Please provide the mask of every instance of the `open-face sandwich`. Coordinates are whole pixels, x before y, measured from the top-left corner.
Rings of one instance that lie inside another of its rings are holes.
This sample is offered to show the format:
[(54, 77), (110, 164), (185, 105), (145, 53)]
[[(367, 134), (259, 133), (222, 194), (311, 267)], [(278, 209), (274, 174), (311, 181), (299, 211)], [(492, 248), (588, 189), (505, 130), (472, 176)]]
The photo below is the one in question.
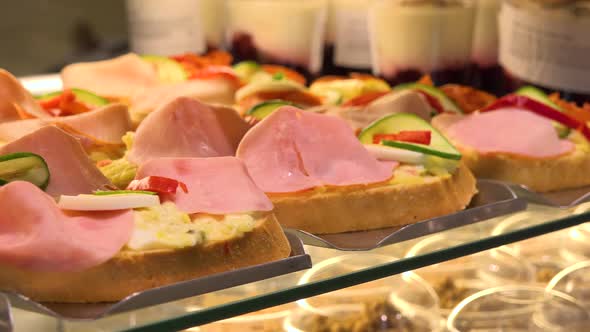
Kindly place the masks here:
[(305, 108), (321, 105), (322, 101), (320, 97), (313, 94), (306, 87), (306, 78), (295, 71), (285, 67), (276, 65), (261, 65), (252, 61), (245, 61), (237, 64), (233, 67), (235, 71), (241, 78), (244, 85), (236, 93), (235, 100), (238, 111), (242, 114), (252, 123), (259, 121), (278, 105), (295, 105)]
[[(403, 84), (391, 88), (385, 81), (369, 75), (351, 74), (351, 77), (325, 77), (317, 80), (310, 86), (310, 91), (318, 95), (323, 96), (326, 103), (312, 110), (316, 112), (337, 116), (345, 120), (354, 130), (358, 132), (376, 120), (390, 114), (397, 113), (412, 113), (427, 121), (434, 115), (445, 112), (462, 113), (462, 109), (441, 90), (434, 86), (429, 77), (425, 77), (419, 82)], [(328, 100), (327, 96), (336, 96)]]
[(470, 171), (460, 162), (461, 156), (440, 134), (425, 121), (412, 114), (400, 113), (379, 120), (364, 130), (359, 140), (345, 121), (333, 116), (318, 114), (288, 106), (282, 106), (248, 131), (240, 143), (236, 156), (243, 160), (256, 184), (269, 195), (275, 206), (275, 213), (280, 223), (286, 226), (314, 233), (334, 233), (399, 226), (458, 211), (466, 207), (476, 192), (475, 181)]
[(524, 87), (512, 94), (503, 97), (467, 116), (448, 114), (441, 114), (433, 119), (433, 125), (443, 131), (462, 153), (466, 164), (478, 177), (496, 179), (524, 185), (535, 191), (545, 192), (585, 186), (590, 184), (590, 179), (586, 175), (590, 170), (590, 146), (588, 142), (590, 135), (585, 119), (576, 115), (584, 112), (571, 105), (552, 101), (544, 92), (532, 87)]
[[(1, 72), (0, 80), (3, 87), (0, 132), (0, 201), (6, 212), (0, 222), (0, 290), (19, 292), (38, 301), (67, 302), (98, 302), (119, 300), (135, 292), (180, 281), (283, 258), (290, 254), (289, 244), (272, 212), (272, 204), (251, 179), (243, 163), (233, 156), (239, 141), (249, 126), (234, 110), (223, 107), (210, 107), (190, 98), (178, 98), (151, 113), (133, 134), (126, 106), (119, 103), (92, 104), (102, 98), (85, 90), (71, 89), (34, 99), (9, 73)], [(108, 144), (116, 145), (117, 153), (101, 153)], [(99, 168), (89, 157), (100, 159)], [(84, 109), (79, 113), (69, 111)]]
[(114, 100), (120, 101), (130, 105), (130, 113), (135, 124), (139, 123), (149, 113), (177, 97), (183, 96), (197, 98), (203, 102), (226, 105), (233, 105), (235, 92), (241, 85), (241, 81), (230, 66), (232, 59), (229, 54), (219, 51), (213, 51), (203, 56), (198, 56), (194, 54), (187, 54), (167, 57), (161, 56), (128, 54), (112, 59), (94, 62), (72, 64), (65, 67), (61, 74), (63, 84), (65, 89), (78, 88), (85, 89)]

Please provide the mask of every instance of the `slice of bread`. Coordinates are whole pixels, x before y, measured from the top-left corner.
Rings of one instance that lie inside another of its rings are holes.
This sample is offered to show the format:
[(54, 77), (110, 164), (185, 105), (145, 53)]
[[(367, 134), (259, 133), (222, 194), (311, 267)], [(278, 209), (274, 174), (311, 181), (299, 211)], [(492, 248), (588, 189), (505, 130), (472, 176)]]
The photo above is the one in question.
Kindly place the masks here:
[(108, 261), (98, 266), (79, 272), (34, 272), (3, 265), (0, 265), (0, 289), (20, 293), (34, 300), (42, 302), (87, 303), (119, 301), (132, 293), (169, 284), (267, 262), (284, 258), (290, 255), (289, 243), (273, 214), (264, 214), (257, 220), (255, 228), (241, 237), (225, 241), (212, 242), (187, 248), (175, 250), (134, 251), (124, 250)]
[(477, 191), (475, 178), (466, 166), (462, 162), (455, 172), (451, 175), (437, 177), (425, 177), (423, 182), (414, 184), (387, 184), (373, 185), (364, 187), (356, 186), (348, 188), (329, 188), (324, 191), (308, 191), (286, 195), (272, 195), (271, 199), (276, 207), (274, 211), (280, 223), (285, 227), (298, 229), (317, 234), (324, 234), (376, 229), (397, 226), (401, 226), (462, 210), (467, 206)]
[(577, 145), (574, 151), (563, 156), (552, 158), (540, 159), (514, 155), (500, 154), (481, 154), (474, 150), (461, 148), (463, 159), (466, 164), (478, 178), (486, 178), (500, 180), (524, 185), (533, 191), (542, 192), (548, 192), (590, 185), (590, 153)]

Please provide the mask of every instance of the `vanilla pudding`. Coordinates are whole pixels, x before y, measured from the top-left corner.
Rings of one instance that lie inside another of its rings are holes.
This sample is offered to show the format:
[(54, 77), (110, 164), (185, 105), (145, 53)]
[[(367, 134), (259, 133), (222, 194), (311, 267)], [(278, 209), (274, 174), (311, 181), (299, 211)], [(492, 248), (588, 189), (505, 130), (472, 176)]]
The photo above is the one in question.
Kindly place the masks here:
[(215, 49), (222, 48), (224, 39), (225, 19), (225, 5), (224, 1), (216, 0), (199, 0), (201, 25), (202, 27), (208, 49)]
[(497, 94), (501, 93), (502, 83), (502, 70), (498, 63), (498, 15), (501, 4), (501, 0), (477, 0), (475, 4), (476, 11), (473, 38), (472, 59), (474, 66), (472, 79), (470, 83), (475, 87)]
[(368, 28), (368, 12), (370, 1), (362, 0), (328, 0), (328, 5), (326, 33), (326, 41), (324, 53), (324, 58), (323, 73), (328, 74), (345, 75), (350, 71), (371, 73), (371, 58)]
[(276, 63), (293, 67), (305, 73), (318, 73), (321, 69), (326, 13), (326, 0), (228, 0), (228, 25), (227, 38), (236, 60), (254, 60), (262, 62)]
[(456, 83), (465, 83), (467, 76), (467, 69), (471, 60), (475, 10), (470, 1), (448, 0), (378, 0), (372, 5), (369, 11), (369, 30), (371, 42), (373, 70), (375, 74), (382, 76), (394, 83), (418, 80), (422, 74), (430, 73), (438, 84), (451, 82)]

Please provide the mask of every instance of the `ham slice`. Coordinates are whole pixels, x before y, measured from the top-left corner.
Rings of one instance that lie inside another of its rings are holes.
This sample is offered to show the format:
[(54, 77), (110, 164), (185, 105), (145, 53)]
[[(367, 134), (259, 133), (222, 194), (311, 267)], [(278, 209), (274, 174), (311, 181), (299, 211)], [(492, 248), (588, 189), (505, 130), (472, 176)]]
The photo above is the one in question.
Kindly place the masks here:
[(0, 69), (0, 123), (10, 121), (20, 120), (22, 118), (18, 111), (24, 112), (26, 114), (41, 118), (46, 118), (50, 117), (40, 106), (33, 97), (14, 76), (4, 69)]
[(60, 129), (52, 126), (48, 126), (40, 129), (0, 148), (0, 155), (18, 152), (29, 152), (37, 154), (44, 158), (48, 166), (50, 173), (50, 180), (46, 192), (50, 195), (54, 196), (65, 195), (74, 195), (86, 193), (90, 193), (95, 190), (111, 185), (109, 181), (90, 160), (78, 140)]
[(160, 176), (174, 179), (186, 183), (188, 190), (188, 194), (180, 190), (175, 194), (164, 198), (174, 201), (181, 211), (189, 213), (202, 213), (219, 214), (240, 213), (256, 211), (270, 211), (273, 207), (267, 196), (258, 188), (250, 177), (244, 164), (238, 159), (234, 157), (219, 157), (215, 158), (170, 158), (154, 159), (142, 165), (137, 172), (136, 179), (140, 179), (149, 176)]
[(430, 121), (432, 109), (428, 103), (422, 95), (414, 91), (406, 90), (408, 91), (395, 92), (389, 93), (377, 99), (366, 106), (348, 106), (320, 107), (312, 110), (329, 115), (337, 116), (345, 120), (354, 131), (359, 131), (366, 127), (375, 121), (389, 114), (401, 112), (415, 114), (425, 120)]
[(68, 214), (58, 208), (53, 198), (28, 182), (15, 181), (0, 188), (0, 204), (2, 212), (0, 216), (0, 262), (23, 269), (34, 271), (78, 271), (99, 265), (116, 255), (131, 237), (134, 225), (132, 210)]
[(333, 185), (340, 186), (375, 183), (385, 181), (392, 176), (390, 165), (384, 164), (372, 157), (355, 136), (345, 121), (335, 117), (307, 112), (293, 107), (286, 106), (276, 111), (253, 128), (245, 135), (238, 149), (237, 156), (243, 160), (255, 182), (266, 192), (279, 193), (298, 191), (321, 185)]
[(233, 81), (221, 78), (217, 79), (203, 80), (194, 79), (184, 82), (172, 84), (165, 84), (146, 88), (132, 96), (131, 101), (132, 112), (136, 118), (143, 119), (146, 115), (179, 97), (192, 97), (204, 103), (213, 104), (232, 105), (234, 101), (234, 97), (237, 87)]
[(201, 103), (197, 100), (185, 97), (180, 97), (152, 113), (141, 123), (137, 130), (132, 148), (127, 156), (128, 160), (137, 164), (141, 164), (151, 159), (166, 157), (177, 158), (186, 157), (190, 158), (228, 156), (233, 156), (239, 140), (250, 127), (244, 122), (235, 111), (225, 108), (214, 108)]
[(571, 141), (559, 139), (557, 133), (550, 120), (528, 111), (511, 108), (507, 108), (488, 112), (472, 114), (450, 125), (446, 132), (449, 137), (460, 146), (473, 149), (483, 154), (496, 153), (503, 153), (536, 158), (545, 158), (556, 157), (573, 151), (575, 146)]
[(122, 136), (128, 131), (133, 129), (129, 114), (126, 106), (122, 104), (110, 104), (101, 108), (81, 114), (62, 117), (54, 117), (39, 119), (32, 119), (0, 123), (0, 141), (6, 142), (10, 142), (41, 128), (50, 125), (57, 123), (66, 125), (80, 132), (93, 137), (98, 140), (112, 144), (120, 144)]
[(136, 54), (132, 53), (107, 60), (93, 62), (79, 63), (69, 65), (64, 68), (61, 73), (64, 89), (73, 88), (82, 88), (93, 92), (99, 95), (111, 97), (122, 97), (127, 98), (144, 89), (159, 84), (159, 79), (155, 66), (143, 60)]

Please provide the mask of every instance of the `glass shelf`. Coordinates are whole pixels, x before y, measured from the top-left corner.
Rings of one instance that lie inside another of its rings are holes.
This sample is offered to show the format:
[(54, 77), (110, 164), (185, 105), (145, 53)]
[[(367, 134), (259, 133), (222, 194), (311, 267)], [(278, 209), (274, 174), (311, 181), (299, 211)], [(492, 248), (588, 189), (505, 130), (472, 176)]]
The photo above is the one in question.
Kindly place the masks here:
[[(189, 329), (200, 332), (198, 326), (259, 310), (275, 307), (301, 299), (306, 298), (413, 270), (494, 248), (502, 246), (518, 252), (518, 246), (509, 244), (576, 226), (590, 220), (590, 202), (567, 209), (562, 209), (530, 204), (527, 210), (440, 233), (372, 250), (370, 253), (390, 257), (389, 262), (377, 261), (373, 263), (349, 267), (338, 273), (314, 278), (304, 282), (300, 281), (305, 271), (295, 273), (174, 302), (121, 314), (94, 321), (71, 322), (13, 309), (13, 317), (16, 331), (42, 330), (71, 331), (156, 331)], [(562, 257), (590, 257), (590, 247), (585, 237), (590, 235), (590, 225), (583, 225), (570, 230), (571, 239), (557, 246), (566, 251), (570, 249), (576, 252), (565, 252)], [(332, 257), (352, 254), (331, 249), (306, 247), (315, 264)], [(453, 240), (435, 245), (420, 245), (420, 250), (409, 250), (426, 239), (442, 236)], [(269, 309), (269, 314), (281, 318), (281, 308)], [(358, 252), (351, 255), (366, 255), (366, 252)], [(239, 325), (241, 317), (232, 321)]]

